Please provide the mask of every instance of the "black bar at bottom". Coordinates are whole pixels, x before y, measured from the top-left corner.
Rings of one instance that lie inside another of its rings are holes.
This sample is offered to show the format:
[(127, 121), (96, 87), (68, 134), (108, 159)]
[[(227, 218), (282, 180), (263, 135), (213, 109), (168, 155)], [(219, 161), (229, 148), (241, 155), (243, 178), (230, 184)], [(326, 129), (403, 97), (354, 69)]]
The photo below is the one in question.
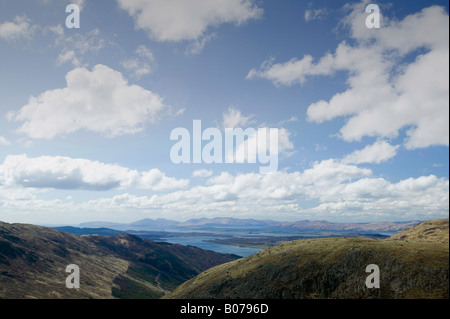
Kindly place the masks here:
[(64, 317), (68, 314), (82, 317), (86, 315), (92, 318), (97, 315), (104, 319), (106, 314), (119, 315), (129, 312), (130, 316), (137, 316), (145, 318), (171, 319), (229, 318), (233, 319), (260, 318), (266, 319), (303, 318), (312, 319), (311, 314), (321, 318), (328, 316), (350, 318), (365, 318), (375, 316), (379, 318), (390, 317), (397, 315), (403, 318), (407, 315), (422, 313), (428, 309), (434, 314), (448, 308), (448, 300), (0, 300), (0, 306), (3, 312), (11, 308), (16, 316), (23, 311), (24, 315), (31, 310), (35, 313), (44, 313), (56, 317)]

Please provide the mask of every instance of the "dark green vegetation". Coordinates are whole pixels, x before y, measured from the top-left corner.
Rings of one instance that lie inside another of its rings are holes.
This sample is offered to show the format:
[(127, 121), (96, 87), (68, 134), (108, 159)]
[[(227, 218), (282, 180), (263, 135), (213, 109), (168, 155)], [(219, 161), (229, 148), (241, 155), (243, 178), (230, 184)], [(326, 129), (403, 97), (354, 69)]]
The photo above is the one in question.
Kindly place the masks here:
[[(217, 266), (204, 272), (180, 286), (164, 298), (248, 298), (269, 299), (282, 298), (291, 299), (314, 298), (384, 298), (388, 299), (407, 298), (427, 298), (440, 299), (449, 297), (449, 249), (448, 240), (449, 228), (447, 219), (424, 222), (391, 238), (384, 240), (376, 240), (357, 238), (334, 238), (304, 239), (281, 244), (248, 257)], [(365, 271), (368, 264), (377, 264), (380, 269), (380, 289), (368, 289), (364, 283), (368, 275)]]
[[(44, 227), (19, 224), (0, 223), (0, 298), (152, 298), (158, 298), (182, 283), (209, 268), (236, 259), (236, 256), (223, 255), (194, 247), (152, 242), (133, 235), (123, 234), (111, 237), (107, 237), (95, 235), (79, 236)], [(80, 269), (80, 289), (66, 289), (65, 281), (68, 274), (65, 270), (68, 264), (77, 264)]]

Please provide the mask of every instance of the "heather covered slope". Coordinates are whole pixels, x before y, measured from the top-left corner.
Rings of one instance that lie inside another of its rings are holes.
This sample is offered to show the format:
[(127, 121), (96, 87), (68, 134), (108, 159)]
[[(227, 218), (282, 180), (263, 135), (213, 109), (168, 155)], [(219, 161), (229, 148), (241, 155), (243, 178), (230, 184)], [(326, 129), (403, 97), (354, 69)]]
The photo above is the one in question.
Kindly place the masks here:
[[(380, 241), (367, 239), (347, 238), (322, 238), (320, 239), (304, 239), (282, 244), (263, 251), (252, 256), (215, 267), (204, 272), (175, 289), (167, 298), (259, 298), (263, 299), (284, 298), (292, 299), (313, 298), (386, 298), (392, 299), (403, 298), (449, 298), (449, 245), (442, 240), (426, 241), (386, 240)], [(368, 289), (365, 284), (368, 274), (365, 270), (368, 264), (377, 264), (380, 270), (380, 289)], [(418, 229), (410, 228), (409, 233), (421, 233), (423, 225), (418, 225)], [(448, 221), (447, 228), (439, 236), (443, 238), (448, 237)], [(430, 224), (440, 224), (440, 221), (431, 221)]]
[(449, 243), (449, 219), (436, 219), (438, 220), (426, 221), (416, 226), (403, 231), (394, 235), (387, 239), (388, 240), (421, 241), (441, 243)]
[[(193, 247), (151, 242), (132, 235), (125, 234), (109, 237), (95, 235), (89, 236), (79, 236), (44, 227), (20, 224), (0, 223), (0, 298), (147, 298), (158, 298), (199, 273), (213, 266), (233, 260), (236, 256), (227, 256)], [(77, 264), (80, 269), (80, 289), (67, 289), (65, 283), (66, 278), (69, 274), (64, 271), (69, 264)]]

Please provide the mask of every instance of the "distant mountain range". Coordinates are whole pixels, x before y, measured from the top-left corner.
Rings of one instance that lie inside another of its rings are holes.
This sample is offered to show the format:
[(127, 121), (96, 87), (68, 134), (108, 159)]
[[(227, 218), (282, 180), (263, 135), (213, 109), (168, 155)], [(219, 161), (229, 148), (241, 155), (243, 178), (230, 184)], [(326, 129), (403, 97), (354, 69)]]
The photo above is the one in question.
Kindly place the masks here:
[(351, 223), (334, 223), (326, 221), (315, 221), (305, 220), (293, 222), (286, 222), (270, 220), (245, 219), (229, 218), (222, 218), (206, 218), (192, 219), (182, 222), (160, 218), (161, 219), (144, 219), (131, 223), (121, 223), (101, 222), (102, 221), (82, 223), (78, 226), (88, 228), (109, 228), (119, 230), (179, 230), (203, 230), (223, 228), (269, 229), (290, 231), (291, 230), (319, 230), (342, 231), (391, 232), (398, 232), (414, 226), (420, 223), (420, 221), (396, 222)]

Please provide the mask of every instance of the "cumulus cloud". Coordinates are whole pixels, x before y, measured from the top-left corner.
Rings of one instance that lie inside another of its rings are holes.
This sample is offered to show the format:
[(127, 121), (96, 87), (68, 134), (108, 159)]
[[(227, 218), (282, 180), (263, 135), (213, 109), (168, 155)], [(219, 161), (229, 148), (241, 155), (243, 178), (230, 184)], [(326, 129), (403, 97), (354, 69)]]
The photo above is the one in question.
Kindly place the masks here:
[(356, 164), (365, 163), (374, 163), (378, 164), (382, 162), (386, 161), (394, 157), (397, 153), (397, 151), (400, 146), (394, 146), (390, 144), (385, 141), (378, 141), (372, 145), (367, 145), (364, 149), (355, 151), (352, 153), (346, 156), (343, 160), (344, 163), (352, 163)]
[[(333, 218), (358, 219), (398, 220), (417, 219), (448, 215), (448, 198), (449, 183), (447, 179), (437, 177), (433, 175), (407, 179), (394, 183), (382, 178), (373, 177), (371, 171), (330, 159), (325, 161), (314, 163), (312, 167), (302, 172), (279, 172), (265, 175), (253, 173), (232, 175), (226, 172), (211, 178), (203, 185), (164, 194), (155, 194), (150, 197), (127, 194), (90, 201), (82, 204), (90, 209), (109, 211), (118, 211), (132, 209), (150, 211), (163, 211), (169, 216), (180, 217), (180, 212), (191, 217), (196, 214), (200, 216), (220, 216), (224, 214), (236, 217), (251, 216), (256, 212), (260, 216), (278, 213), (282, 216), (306, 217), (315, 219), (333, 216)], [(318, 202), (307, 209), (302, 203), (309, 201)]]
[(449, 180), (431, 175), (402, 180), (396, 183), (392, 183), (382, 178), (363, 179), (344, 185), (340, 185), (331, 190), (322, 199), (322, 203), (311, 210), (313, 213), (339, 215), (347, 218), (357, 216), (370, 216), (376, 218), (387, 218), (388, 216), (406, 219), (425, 219), (448, 216), (448, 211), (449, 207), (448, 202)]
[[(254, 115), (244, 116), (240, 110), (230, 106), (227, 111), (222, 114), (222, 129), (242, 129), (244, 140), (240, 143), (236, 140), (237, 146), (232, 150), (228, 150), (228, 152), (225, 156), (227, 161), (234, 162), (239, 158), (238, 162), (245, 162), (256, 163), (256, 159), (267, 154), (278, 157), (279, 154), (284, 154), (289, 156), (292, 149), (294, 149), (294, 145), (291, 140), (291, 133), (286, 129), (282, 127), (277, 129), (278, 139), (276, 142), (271, 138), (272, 134), (270, 129), (275, 127), (270, 128), (264, 125), (260, 125), (260, 127), (250, 127), (250, 125), (255, 124)], [(297, 120), (294, 117), (285, 122)]]
[(153, 169), (149, 171), (141, 173), (141, 177), (139, 182), (137, 185), (138, 187), (146, 189), (151, 189), (155, 191), (167, 191), (175, 189), (181, 189), (187, 187), (189, 183), (189, 180), (183, 179), (178, 179), (170, 177), (167, 177), (164, 173), (157, 169)]
[(120, 8), (128, 12), (134, 19), (136, 28), (146, 31), (151, 38), (158, 41), (167, 41), (196, 40), (202, 37), (209, 28), (217, 26), (224, 23), (235, 23), (239, 25), (249, 20), (259, 18), (262, 14), (262, 10), (257, 6), (253, 0), (194, 0), (190, 1), (180, 0), (117, 0)]
[[(77, 214), (92, 212), (99, 214), (122, 214), (147, 213), (163, 214), (167, 218), (177, 218), (199, 216), (262, 217), (277, 214), (282, 217), (317, 219), (374, 220), (404, 220), (448, 217), (449, 201), (449, 180), (431, 175), (405, 179), (394, 182), (373, 175), (372, 170), (332, 159), (315, 162), (306, 170), (293, 172), (279, 171), (271, 174), (243, 173), (232, 174), (225, 172), (213, 177), (207, 169), (194, 172), (193, 176), (209, 177), (203, 184), (189, 187), (189, 181), (171, 178), (156, 169), (140, 172), (117, 165), (86, 160), (61, 157), (49, 157), (29, 158), (23, 155), (10, 155), (0, 166), (0, 203), (3, 214), (22, 212), (70, 212)], [(63, 200), (41, 199), (38, 192), (54, 189), (71, 189), (106, 190), (110, 189), (125, 190), (123, 194), (79, 202), (69, 199)], [(132, 193), (133, 188), (154, 190), (153, 195), (137, 195)]]
[(212, 176), (213, 172), (212, 170), (202, 169), (201, 170), (197, 170), (192, 173), (192, 177), (208, 177)]
[(449, 145), (449, 18), (444, 8), (436, 6), (426, 8), (399, 21), (383, 18), (383, 26), (379, 29), (369, 29), (361, 26), (365, 25), (366, 14), (364, 9), (368, 1), (346, 6), (350, 13), (342, 21), (344, 25), (349, 27), (353, 45), (345, 41), (339, 44), (334, 53), (328, 53), (316, 61), (314, 57), (307, 55), (300, 59), (294, 58), (287, 62), (274, 64), (272, 59), (263, 63), (259, 69), (253, 69), (247, 74), (248, 79), (261, 78), (268, 79), (276, 85), (286, 85), (303, 84), (312, 76), (330, 76), (339, 71), (347, 71), (347, 91), (337, 93), (328, 101), (322, 100), (308, 106), (307, 117), (309, 121), (319, 123), (341, 117), (348, 117), (347, 123), (340, 129), (340, 136), (347, 141), (357, 141), (366, 136), (379, 137), (397, 137), (401, 129), (406, 129), (407, 137), (404, 142), (406, 148), (411, 149), (427, 147), (433, 145)]
[[(347, 165), (330, 160), (322, 163), (315, 163), (313, 167), (303, 173), (297, 172), (292, 173), (278, 172), (271, 174), (261, 174), (253, 173), (232, 175), (226, 172), (208, 179), (204, 185), (196, 186), (189, 189), (181, 190), (165, 194), (156, 194), (150, 197), (146, 196), (136, 196), (128, 194), (107, 199), (102, 199), (88, 202), (98, 209), (103, 206), (111, 208), (116, 205), (119, 197), (121, 201), (116, 209), (126, 208), (145, 209), (163, 209), (169, 212), (181, 212), (190, 214), (203, 213), (224, 214), (237, 216), (254, 211), (272, 213), (284, 207), (286, 213), (294, 213), (293, 208), (301, 207), (294, 202), (299, 199), (306, 199), (315, 198), (325, 190), (326, 179), (334, 185), (348, 181), (354, 178), (370, 175), (370, 170), (357, 168), (351, 165)], [(313, 190), (314, 186), (320, 188)]]
[(114, 164), (108, 164), (85, 159), (64, 157), (60, 156), (43, 156), (35, 158), (30, 158), (25, 155), (8, 155), (0, 166), (0, 185), (11, 187), (15, 187), (19, 186), (28, 188), (47, 189), (60, 189), (73, 190), (77, 189), (101, 191), (104, 190), (133, 188), (144, 189), (148, 189), (156, 191), (164, 191), (177, 189), (186, 187), (190, 181), (181, 179), (179, 180), (167, 176), (156, 168), (145, 172), (140, 172)]
[(239, 157), (241, 161), (255, 163), (257, 158), (260, 158), (266, 154), (277, 157), (281, 154), (290, 155), (290, 151), (294, 149), (294, 145), (290, 139), (292, 134), (287, 129), (283, 128), (277, 129), (278, 140), (273, 141), (270, 128), (266, 127), (261, 128), (255, 129), (254, 133), (249, 135), (243, 142), (236, 146), (234, 150), (230, 150), (226, 155), (227, 161), (235, 162)]
[(142, 131), (147, 123), (155, 123), (165, 106), (161, 97), (154, 93), (136, 85), (129, 85), (121, 73), (103, 65), (97, 65), (90, 71), (85, 68), (77, 68), (69, 72), (66, 76), (67, 87), (60, 89), (49, 90), (36, 97), (31, 97), (26, 105), (21, 108), (14, 116), (15, 121), (24, 123), (19, 127), (18, 132), (23, 133), (34, 139), (51, 139), (59, 135), (63, 135), (83, 130), (99, 133), (112, 137), (127, 134), (132, 134)]

